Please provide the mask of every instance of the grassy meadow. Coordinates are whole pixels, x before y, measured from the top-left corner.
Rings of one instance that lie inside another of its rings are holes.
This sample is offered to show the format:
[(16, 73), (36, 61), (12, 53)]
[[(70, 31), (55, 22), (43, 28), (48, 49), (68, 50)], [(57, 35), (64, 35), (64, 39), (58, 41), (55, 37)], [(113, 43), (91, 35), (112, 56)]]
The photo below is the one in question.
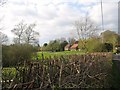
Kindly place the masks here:
[(77, 55), (86, 54), (84, 52), (78, 51), (64, 51), (60, 52), (38, 52), (37, 54), (38, 60), (42, 60), (42, 53), (44, 58), (44, 59), (58, 57), (68, 55)]

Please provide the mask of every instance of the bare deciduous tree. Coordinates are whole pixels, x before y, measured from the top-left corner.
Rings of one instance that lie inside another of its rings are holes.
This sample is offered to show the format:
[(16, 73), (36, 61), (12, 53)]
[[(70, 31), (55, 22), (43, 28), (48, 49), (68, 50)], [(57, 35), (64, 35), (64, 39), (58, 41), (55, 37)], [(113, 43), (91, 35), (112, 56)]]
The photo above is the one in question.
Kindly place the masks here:
[(82, 18), (79, 20), (75, 21), (75, 25), (74, 23), (75, 29), (77, 32), (79, 39), (82, 43), (85, 49), (86, 48), (87, 49), (85, 45), (86, 43), (86, 39), (94, 36), (97, 34), (96, 32), (98, 29), (96, 25), (95, 26), (95, 22), (94, 24), (91, 19), (88, 17), (84, 17), (86, 18)]
[(13, 32), (16, 36), (16, 38), (14, 38), (14, 42), (20, 44), (22, 39), (23, 33), (26, 29), (26, 24), (22, 23), (24, 22), (22, 21), (17, 25), (16, 25), (14, 29), (10, 31)]
[(38, 40), (37, 37), (39, 36), (39, 32), (35, 31), (34, 29), (36, 25), (36, 24), (33, 23), (33, 24), (28, 25), (23, 23), (23, 21), (21, 22), (17, 25), (16, 26), (13, 30), (10, 30), (17, 36), (14, 38), (14, 42), (19, 44), (24, 43), (30, 44), (35, 43), (37, 42), (38, 44)]
[(24, 42), (28, 43), (28, 44), (32, 43), (36, 43), (37, 40), (38, 42), (37, 38), (39, 35), (39, 33), (34, 30), (34, 29), (36, 25), (37, 24), (32, 23), (34, 24), (30, 24), (24, 32), (23, 38)]
[(93, 23), (91, 19), (88, 17), (84, 17), (86, 18), (83, 18), (74, 22), (76, 23), (74, 24), (75, 28), (77, 31), (77, 33), (79, 37), (79, 39), (84, 39), (94, 36), (92, 35), (96, 35), (96, 31), (98, 30), (97, 25), (96, 27), (95, 23)]

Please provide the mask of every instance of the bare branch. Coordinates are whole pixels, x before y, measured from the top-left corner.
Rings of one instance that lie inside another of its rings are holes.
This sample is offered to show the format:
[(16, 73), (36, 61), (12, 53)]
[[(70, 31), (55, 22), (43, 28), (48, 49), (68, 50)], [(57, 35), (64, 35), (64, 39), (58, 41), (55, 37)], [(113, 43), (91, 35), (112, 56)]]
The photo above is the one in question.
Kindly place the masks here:
[(15, 42), (16, 43), (20, 44), (22, 41), (21, 42), (23, 33), (24, 32), (26, 28), (26, 23), (25, 25), (23, 21), (22, 21), (17, 25), (16, 25), (14, 29), (10, 31), (13, 32), (16, 36), (15, 40), (14, 38)]
[(37, 37), (39, 36), (39, 32), (35, 31), (34, 30), (35, 26), (37, 25), (33, 23), (34, 24), (30, 24), (27, 28), (24, 33), (24, 39), (26, 43), (30, 44), (31, 43), (35, 43), (33, 42), (37, 41)]
[(17, 25), (16, 26), (13, 30), (10, 31), (13, 32), (16, 36), (16, 38), (14, 38), (14, 42), (19, 44), (24, 43), (30, 44), (34, 43), (38, 43), (37, 37), (39, 36), (39, 32), (35, 31), (34, 29), (36, 25), (36, 24), (33, 23), (33, 24), (28, 25), (23, 23), (23, 21), (22, 21)]
[(7, 35), (6, 35), (1, 32), (0, 33), (0, 43), (4, 44), (5, 43), (9, 40), (8, 39)]
[(79, 39), (84, 47), (86, 49), (87, 49), (86, 44), (86, 39), (90, 38), (91, 37), (96, 36), (97, 33), (96, 32), (98, 29), (96, 25), (92, 22), (90, 18), (86, 17), (85, 18), (81, 18), (80, 20), (75, 21), (75, 25), (74, 23), (75, 29), (77, 32)]

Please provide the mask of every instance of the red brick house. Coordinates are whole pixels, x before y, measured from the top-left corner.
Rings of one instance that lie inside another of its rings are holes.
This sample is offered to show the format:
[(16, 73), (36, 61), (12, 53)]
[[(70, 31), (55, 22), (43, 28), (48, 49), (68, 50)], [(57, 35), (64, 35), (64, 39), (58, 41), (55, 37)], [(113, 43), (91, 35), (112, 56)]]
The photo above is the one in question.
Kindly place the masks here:
[(78, 50), (79, 49), (78, 46), (78, 41), (76, 41), (70, 48), (70, 50)]
[(64, 48), (65, 51), (69, 51), (71, 46), (70, 44), (67, 44)]
[(65, 51), (70, 50), (78, 50), (79, 49), (78, 46), (78, 41), (77, 41), (72, 45), (68, 44), (64, 47), (64, 50), (67, 50)]

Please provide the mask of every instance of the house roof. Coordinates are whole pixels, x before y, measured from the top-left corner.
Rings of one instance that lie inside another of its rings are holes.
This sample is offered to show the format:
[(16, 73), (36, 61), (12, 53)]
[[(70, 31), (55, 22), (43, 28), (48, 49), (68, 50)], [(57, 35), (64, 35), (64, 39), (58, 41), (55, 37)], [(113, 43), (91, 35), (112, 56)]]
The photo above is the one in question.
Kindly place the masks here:
[(78, 44), (78, 41), (77, 41), (73, 44)]
[(64, 47), (66, 48), (70, 48), (70, 46), (72, 45), (68, 44)]
[(71, 47), (71, 49), (76, 49), (78, 46), (78, 44), (73, 44)]

